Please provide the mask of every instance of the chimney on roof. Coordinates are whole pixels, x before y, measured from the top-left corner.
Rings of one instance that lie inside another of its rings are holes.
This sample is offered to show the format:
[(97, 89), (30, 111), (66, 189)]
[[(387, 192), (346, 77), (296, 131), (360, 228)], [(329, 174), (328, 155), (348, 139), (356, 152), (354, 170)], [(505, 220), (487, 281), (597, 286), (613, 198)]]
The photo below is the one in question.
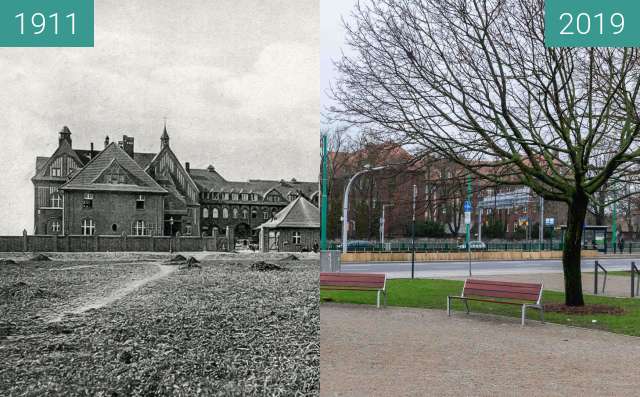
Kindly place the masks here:
[(185, 164), (185, 170), (188, 172), (186, 173), (190, 173), (190, 164), (191, 163), (187, 162)]
[(215, 172), (215, 167), (213, 165), (209, 165), (207, 169), (209, 173), (210, 172), (212, 173)]
[(95, 143), (91, 142), (90, 147), (90, 159), (93, 159), (94, 155), (94, 144)]
[(106, 136), (104, 143), (104, 147), (106, 148), (109, 144), (110, 141), (109, 136)]
[(133, 159), (134, 157), (134, 138), (123, 135), (123, 139), (120, 146), (121, 146), (124, 151)]
[(71, 133), (68, 127), (64, 126), (60, 132), (59, 135), (59, 146), (60, 144), (61, 146), (64, 141), (68, 142), (71, 147), (72, 144)]

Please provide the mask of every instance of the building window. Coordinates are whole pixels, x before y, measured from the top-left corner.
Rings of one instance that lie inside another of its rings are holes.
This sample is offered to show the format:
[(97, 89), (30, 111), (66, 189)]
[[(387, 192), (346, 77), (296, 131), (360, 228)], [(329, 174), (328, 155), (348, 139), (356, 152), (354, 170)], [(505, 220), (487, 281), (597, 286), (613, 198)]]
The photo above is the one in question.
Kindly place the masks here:
[(229, 217), (229, 213), (227, 208), (223, 208), (223, 218), (226, 219)]
[(143, 195), (138, 195), (137, 199), (136, 200), (136, 209), (137, 209), (141, 210), (145, 208), (145, 196)]
[(301, 244), (301, 236), (300, 232), (297, 232), (297, 231), (293, 233), (293, 244)]
[(51, 196), (51, 207), (56, 208), (62, 208), (62, 202), (60, 194), (56, 193)]
[(213, 192), (212, 194), (212, 198), (215, 200), (218, 200), (219, 199), (219, 195), (218, 192)]
[(213, 208), (212, 211), (212, 218), (216, 219), (219, 218), (219, 212), (217, 208)]
[(112, 230), (113, 232), (117, 232), (118, 226), (117, 228), (117, 224), (113, 224), (112, 226)]
[(276, 213), (277, 215), (277, 211), (274, 207), (271, 211), (271, 217), (274, 218), (275, 218)]
[(243, 193), (242, 196), (242, 201), (248, 201), (249, 197), (250, 196), (246, 193)]
[(188, 225), (185, 227), (185, 231), (186, 235), (192, 235), (192, 227), (191, 225)]
[[(292, 201), (296, 199), (297, 198), (297, 194), (293, 193), (289, 193), (288, 198), (289, 201)], [(374, 206), (375, 208), (375, 205)]]
[(238, 201), (239, 199), (239, 194), (237, 193), (233, 193), (232, 196), (232, 200), (234, 201)]
[(91, 236), (95, 235), (95, 230), (96, 226), (93, 220), (91, 219), (84, 219), (82, 222), (82, 234), (85, 236)]
[(254, 210), (252, 210), (252, 217), (253, 219), (257, 218), (257, 212), (254, 208)]
[(268, 211), (263, 211), (263, 218), (264, 220), (268, 220), (269, 219), (269, 215)]
[(51, 222), (51, 231), (57, 233), (61, 231), (61, 223), (59, 220), (55, 220)]
[(203, 211), (203, 218), (208, 218), (209, 216), (209, 212), (207, 208), (204, 208)]
[(242, 218), (244, 219), (248, 219), (248, 211), (247, 209), (243, 209), (242, 212)]
[(238, 218), (239, 214), (239, 212), (237, 208), (234, 208), (233, 211), (233, 218), (236, 219)]
[(93, 208), (93, 203), (94, 197), (93, 193), (87, 193), (84, 195), (83, 204), (83, 208)]
[(140, 220), (139, 220), (135, 222), (134, 227), (133, 234), (137, 236), (142, 236), (146, 235), (146, 226), (144, 221)]
[(52, 177), (61, 177), (62, 175), (62, 169), (58, 167), (51, 167), (51, 169), (50, 173)]

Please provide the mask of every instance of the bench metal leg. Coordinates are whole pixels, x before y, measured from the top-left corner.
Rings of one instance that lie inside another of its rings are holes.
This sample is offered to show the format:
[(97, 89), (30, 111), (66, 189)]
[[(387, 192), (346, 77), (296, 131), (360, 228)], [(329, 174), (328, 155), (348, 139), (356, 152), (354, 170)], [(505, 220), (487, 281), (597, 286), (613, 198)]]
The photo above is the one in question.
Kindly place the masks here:
[(450, 307), (451, 301), (451, 296), (448, 296), (447, 299), (447, 315), (450, 316), (451, 316), (451, 311)]
[(380, 296), (381, 290), (378, 290), (377, 293), (377, 308), (380, 308)]
[(387, 291), (385, 290), (383, 290), (384, 298), (384, 305), (386, 308), (387, 304)]
[(541, 321), (544, 325), (545, 322), (544, 317), (544, 307), (542, 306), (540, 306), (540, 315)]
[(470, 314), (470, 310), (469, 305), (467, 299), (463, 299), (466, 309), (466, 313), (469, 314)]
[(525, 324), (526, 306), (527, 305), (522, 305), (521, 323), (521, 326), (524, 326)]

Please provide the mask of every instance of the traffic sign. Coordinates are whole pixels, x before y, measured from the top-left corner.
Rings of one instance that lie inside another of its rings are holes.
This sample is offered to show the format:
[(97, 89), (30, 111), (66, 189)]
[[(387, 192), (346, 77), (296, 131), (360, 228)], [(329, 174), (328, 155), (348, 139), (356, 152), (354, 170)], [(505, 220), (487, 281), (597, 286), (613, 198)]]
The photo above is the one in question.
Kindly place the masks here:
[(464, 202), (464, 212), (470, 212), (472, 211), (472, 207), (471, 202), (467, 200), (467, 201)]

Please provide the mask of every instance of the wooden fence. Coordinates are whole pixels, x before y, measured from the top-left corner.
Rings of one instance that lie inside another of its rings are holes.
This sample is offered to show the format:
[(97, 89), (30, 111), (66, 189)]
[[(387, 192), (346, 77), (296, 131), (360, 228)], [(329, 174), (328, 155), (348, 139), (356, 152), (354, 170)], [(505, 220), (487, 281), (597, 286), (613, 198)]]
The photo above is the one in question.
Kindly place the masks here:
[(160, 252), (193, 251), (232, 251), (235, 247), (233, 235), (231, 231), (222, 237), (214, 236), (203, 236), (199, 237), (185, 236), (166, 237), (156, 236), (128, 236), (124, 234), (120, 236), (89, 236), (69, 235), (65, 236), (43, 235), (29, 235), (25, 232), (22, 236), (0, 236), (0, 252)]

